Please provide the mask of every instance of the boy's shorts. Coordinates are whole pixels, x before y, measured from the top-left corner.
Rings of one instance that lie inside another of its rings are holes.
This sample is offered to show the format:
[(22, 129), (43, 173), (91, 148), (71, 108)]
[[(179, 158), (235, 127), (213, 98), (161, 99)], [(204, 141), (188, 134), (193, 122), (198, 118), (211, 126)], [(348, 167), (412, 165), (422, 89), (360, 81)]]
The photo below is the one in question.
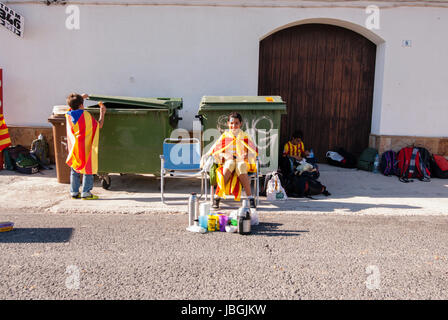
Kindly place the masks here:
[(248, 170), (247, 163), (244, 161), (228, 160), (226, 160), (224, 164), (223, 168), (228, 170), (231, 172), (235, 171), (237, 173), (237, 177), (238, 176), (242, 174), (247, 174), (248, 172)]

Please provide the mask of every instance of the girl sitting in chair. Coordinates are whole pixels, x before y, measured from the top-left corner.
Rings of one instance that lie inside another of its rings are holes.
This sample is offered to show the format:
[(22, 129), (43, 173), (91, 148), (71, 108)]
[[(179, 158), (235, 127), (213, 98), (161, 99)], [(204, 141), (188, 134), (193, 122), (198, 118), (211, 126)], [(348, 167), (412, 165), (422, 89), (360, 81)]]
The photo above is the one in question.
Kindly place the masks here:
[(255, 200), (251, 192), (250, 181), (248, 176), (248, 172), (256, 172), (256, 158), (258, 154), (257, 148), (248, 134), (241, 130), (242, 122), (242, 118), (240, 114), (236, 112), (232, 112), (228, 117), (228, 125), (229, 129), (224, 132), (208, 153), (214, 157), (219, 166), (216, 170), (217, 180), (217, 185), (216, 194), (213, 203), (213, 208), (219, 208), (220, 199), (226, 195), (234, 195), (236, 201), (240, 201), (241, 193), (241, 184), (249, 200), (251, 208), (256, 208)]

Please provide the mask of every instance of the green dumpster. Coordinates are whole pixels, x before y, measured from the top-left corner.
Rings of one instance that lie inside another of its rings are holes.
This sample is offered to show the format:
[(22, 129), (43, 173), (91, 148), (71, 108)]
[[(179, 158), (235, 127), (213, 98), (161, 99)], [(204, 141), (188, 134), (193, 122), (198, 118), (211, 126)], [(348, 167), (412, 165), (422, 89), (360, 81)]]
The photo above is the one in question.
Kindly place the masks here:
[(260, 169), (262, 176), (277, 169), (278, 165), (280, 128), (281, 124), (281, 115), (286, 113), (286, 104), (280, 96), (204, 96), (201, 101), (198, 112), (198, 116), (203, 126), (203, 144), (204, 152), (207, 152), (214, 142), (217, 136), (227, 129), (227, 122), (228, 116), (231, 112), (235, 111), (241, 114), (243, 119), (243, 124), (242, 129), (250, 134), (259, 148)]
[[(98, 174), (101, 179), (103, 188), (109, 189), (110, 181), (109, 173), (155, 174), (160, 175), (160, 156), (162, 152), (163, 140), (168, 137), (177, 126), (179, 120), (178, 111), (182, 109), (183, 103), (181, 98), (150, 98), (116, 97), (96, 95), (90, 95), (88, 99), (92, 101), (102, 101), (107, 109), (103, 127), (100, 131), (98, 163)], [(99, 106), (95, 105), (84, 108), (98, 120), (99, 116)]]

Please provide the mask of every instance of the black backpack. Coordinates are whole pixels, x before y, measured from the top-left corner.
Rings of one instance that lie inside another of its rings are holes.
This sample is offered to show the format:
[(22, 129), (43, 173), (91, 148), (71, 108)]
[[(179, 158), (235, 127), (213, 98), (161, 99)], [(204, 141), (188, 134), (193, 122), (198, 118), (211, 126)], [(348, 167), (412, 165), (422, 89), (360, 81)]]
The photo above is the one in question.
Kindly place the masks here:
[(385, 175), (388, 176), (392, 175), (396, 175), (398, 174), (398, 170), (397, 166), (398, 162), (397, 154), (393, 150), (389, 150), (389, 151), (384, 152), (381, 157), (380, 168), (381, 172)]
[(431, 176), (434, 177), (444, 179), (448, 179), (448, 160), (444, 157), (443, 156), (434, 154), (431, 158)]
[(343, 148), (339, 147), (334, 149), (327, 152), (326, 155), (326, 160), (328, 164), (339, 167), (346, 168), (356, 168), (357, 161), (355, 156), (352, 154), (348, 152)]
[(345, 167), (348, 168), (355, 168), (357, 163), (357, 157), (353, 154), (345, 150), (344, 148), (340, 147), (335, 149), (337, 150), (336, 151), (346, 159), (346, 163)]
[(12, 146), (7, 148), (3, 150), (5, 166), (5, 170), (15, 170), (22, 173), (29, 174), (35, 173), (39, 172), (39, 164), (37, 160), (31, 155), (29, 149), (26, 148), (20, 145)]
[(432, 156), (430, 152), (426, 149), (423, 147), (419, 147), (417, 148), (419, 151), (420, 155), (420, 159), (423, 165), (427, 168), (429, 172), (429, 176), (431, 176), (431, 162)]
[(285, 186), (285, 190), (288, 196), (293, 198), (306, 197), (311, 198), (311, 196), (316, 195), (322, 194), (326, 196), (332, 195), (327, 191), (325, 186), (323, 185), (317, 180), (305, 175), (305, 176), (299, 175), (301, 176), (296, 176), (286, 185)]

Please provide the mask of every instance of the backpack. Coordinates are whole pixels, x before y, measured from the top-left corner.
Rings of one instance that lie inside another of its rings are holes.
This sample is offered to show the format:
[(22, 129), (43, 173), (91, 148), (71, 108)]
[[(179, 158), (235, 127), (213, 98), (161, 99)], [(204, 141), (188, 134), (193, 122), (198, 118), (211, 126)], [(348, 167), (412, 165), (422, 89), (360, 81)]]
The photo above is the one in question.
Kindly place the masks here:
[(328, 164), (335, 166), (346, 168), (355, 168), (356, 166), (356, 157), (352, 154), (348, 152), (344, 149), (340, 147), (333, 150), (336, 150), (334, 151), (328, 151), (326, 154), (326, 159)]
[(19, 154), (19, 155), (16, 161), (16, 170), (21, 173), (30, 174), (36, 173), (39, 172), (39, 162), (29, 154)]
[(431, 176), (444, 179), (448, 179), (448, 160), (444, 157), (440, 155), (436, 155), (434, 154), (431, 159)]
[[(417, 148), (419, 151), (421, 160), (424, 165), (429, 171), (430, 172), (431, 170), (431, 153), (426, 149), (422, 147), (417, 147)], [(431, 175), (430, 173), (428, 174)]]
[(295, 176), (287, 186), (286, 189), (287, 195), (290, 197), (302, 197), (313, 198), (310, 196), (315, 195), (323, 194), (327, 196), (331, 195), (327, 190), (325, 186), (323, 185), (317, 180), (305, 175), (306, 176)]
[(341, 147), (337, 147), (336, 150), (339, 154), (345, 158), (346, 162), (345, 167), (348, 168), (355, 168), (357, 164), (357, 159), (355, 155), (347, 151), (343, 148)]
[(37, 160), (33, 158), (28, 149), (20, 145), (12, 146), (7, 148), (3, 150), (4, 155), (5, 169), (8, 170), (16, 170), (19, 172), (28, 174), (35, 173), (39, 171), (39, 164)]
[(366, 148), (361, 154), (358, 160), (357, 164), (357, 168), (361, 170), (369, 171), (373, 171), (375, 158), (378, 153), (377, 149), (371, 148)]
[(326, 160), (328, 164), (339, 167), (345, 167), (347, 164), (347, 160), (341, 155), (338, 152), (334, 151), (327, 151), (326, 156)]
[(397, 175), (398, 170), (397, 169), (397, 161), (398, 163), (397, 154), (393, 150), (389, 150), (389, 151), (384, 152), (381, 157), (380, 166), (381, 173), (382, 173), (387, 176), (393, 175)]
[(37, 160), (39, 161), (42, 166), (46, 166), (50, 164), (49, 151), (49, 146), (45, 138), (42, 134), (40, 134), (37, 139), (33, 141), (31, 145), (31, 149), (30, 153), (36, 156)]
[(397, 174), (401, 182), (410, 182), (414, 181), (408, 179), (416, 178), (422, 181), (429, 182), (430, 180), (430, 172), (421, 159), (420, 153), (418, 148), (409, 147), (405, 147), (400, 150), (398, 154), (398, 162), (397, 166), (398, 170)]

